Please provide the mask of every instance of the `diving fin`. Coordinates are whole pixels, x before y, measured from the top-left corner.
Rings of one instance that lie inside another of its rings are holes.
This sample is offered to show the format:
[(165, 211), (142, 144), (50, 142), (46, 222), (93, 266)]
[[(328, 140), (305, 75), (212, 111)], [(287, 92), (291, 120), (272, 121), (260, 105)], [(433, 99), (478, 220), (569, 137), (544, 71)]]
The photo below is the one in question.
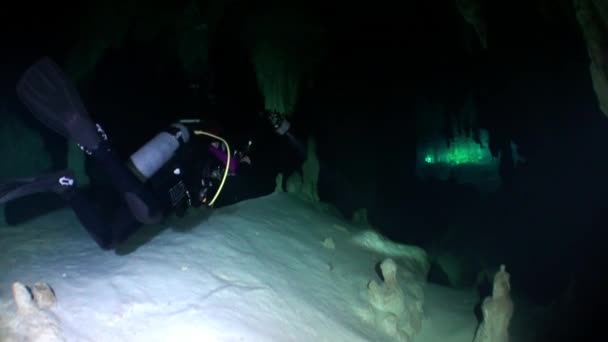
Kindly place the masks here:
[(75, 188), (75, 178), (74, 173), (70, 170), (63, 170), (60, 171), (33, 177), (14, 179), (7, 182), (0, 183), (0, 204), (2, 204), (18, 198), (24, 197), (32, 194), (46, 192), (54, 192), (58, 194), (62, 194), (74, 188)]
[(17, 95), (38, 120), (54, 131), (89, 151), (94, 151), (102, 140), (97, 127), (91, 119), (83, 103), (75, 86), (58, 66), (49, 57), (44, 57), (26, 70), (17, 84)]

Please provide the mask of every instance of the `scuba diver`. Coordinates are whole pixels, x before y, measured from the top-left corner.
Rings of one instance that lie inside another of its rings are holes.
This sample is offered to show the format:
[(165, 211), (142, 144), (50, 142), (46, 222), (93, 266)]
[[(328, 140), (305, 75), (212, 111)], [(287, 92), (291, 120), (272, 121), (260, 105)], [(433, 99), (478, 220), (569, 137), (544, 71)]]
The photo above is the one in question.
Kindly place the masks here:
[(92, 121), (75, 87), (59, 67), (50, 59), (45, 57), (27, 69), (17, 83), (17, 95), (34, 116), (49, 128), (80, 147), (109, 181), (115, 191), (119, 194), (120, 204), (112, 213), (112, 217), (108, 219), (98, 210), (96, 202), (77, 186), (73, 171), (67, 169), (28, 178), (15, 179), (0, 184), (0, 204), (20, 197), (43, 192), (54, 192), (66, 201), (84, 227), (100, 248), (106, 250), (115, 248), (127, 239), (143, 225), (159, 223), (172, 212), (181, 217), (189, 207), (213, 206), (228, 176), (236, 173), (240, 163), (251, 163), (247, 153), (251, 142), (242, 152), (232, 151), (225, 140), (205, 127), (205, 122), (197, 119), (180, 120), (161, 132), (130, 156), (126, 163), (118, 157), (102, 127)]

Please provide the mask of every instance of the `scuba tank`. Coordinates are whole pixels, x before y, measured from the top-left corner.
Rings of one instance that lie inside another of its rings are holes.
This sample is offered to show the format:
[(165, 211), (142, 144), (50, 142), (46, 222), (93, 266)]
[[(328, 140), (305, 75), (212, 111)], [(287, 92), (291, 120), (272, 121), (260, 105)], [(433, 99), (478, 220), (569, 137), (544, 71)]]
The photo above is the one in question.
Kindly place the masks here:
[(171, 159), (179, 148), (189, 142), (190, 138), (190, 133), (187, 127), (181, 123), (175, 123), (163, 131), (158, 134), (130, 156), (129, 160), (132, 167), (144, 182), (151, 177)]

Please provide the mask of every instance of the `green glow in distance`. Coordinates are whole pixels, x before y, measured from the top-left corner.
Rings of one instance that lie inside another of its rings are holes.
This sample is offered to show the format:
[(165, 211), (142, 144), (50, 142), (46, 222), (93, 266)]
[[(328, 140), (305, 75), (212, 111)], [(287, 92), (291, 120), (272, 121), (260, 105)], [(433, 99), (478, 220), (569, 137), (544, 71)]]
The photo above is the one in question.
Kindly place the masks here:
[[(471, 138), (465, 137), (458, 137), (450, 146), (426, 152), (424, 158), (425, 163), (430, 164), (434, 164), (443, 163), (451, 165), (480, 164), (489, 163), (494, 159), (487, 147), (483, 147)], [(483, 146), (488, 146), (487, 141), (487, 136), (482, 137)]]

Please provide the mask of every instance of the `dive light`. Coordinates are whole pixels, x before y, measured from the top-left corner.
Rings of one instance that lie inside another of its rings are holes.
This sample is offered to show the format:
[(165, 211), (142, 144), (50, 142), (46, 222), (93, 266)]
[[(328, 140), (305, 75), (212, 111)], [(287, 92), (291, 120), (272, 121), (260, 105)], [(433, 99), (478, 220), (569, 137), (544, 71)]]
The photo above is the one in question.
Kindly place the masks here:
[(268, 118), (272, 125), (275, 130), (276, 133), (280, 135), (284, 135), (289, 129), (290, 128), (290, 124), (281, 114), (277, 113), (270, 112), (269, 114), (268, 112)]

